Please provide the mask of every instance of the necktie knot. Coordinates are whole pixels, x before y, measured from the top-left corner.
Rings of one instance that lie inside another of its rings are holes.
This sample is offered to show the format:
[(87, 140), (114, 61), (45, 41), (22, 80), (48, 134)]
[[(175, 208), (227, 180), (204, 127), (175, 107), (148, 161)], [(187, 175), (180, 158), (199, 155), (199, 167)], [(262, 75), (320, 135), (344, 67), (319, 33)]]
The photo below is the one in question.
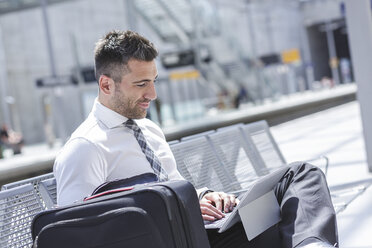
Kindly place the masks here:
[(137, 132), (141, 129), (139, 127), (132, 119), (128, 119), (125, 123), (124, 121), (124, 125), (128, 128)]

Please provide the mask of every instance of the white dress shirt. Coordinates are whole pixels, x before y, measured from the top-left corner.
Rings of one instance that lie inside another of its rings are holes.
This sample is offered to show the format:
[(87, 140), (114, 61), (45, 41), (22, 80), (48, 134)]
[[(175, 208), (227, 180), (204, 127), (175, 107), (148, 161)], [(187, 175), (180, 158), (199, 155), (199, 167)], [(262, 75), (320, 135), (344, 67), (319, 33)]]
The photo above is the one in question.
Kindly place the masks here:
[[(76, 129), (58, 155), (55, 161), (53, 170), (57, 183), (57, 205), (66, 205), (82, 199), (91, 194), (96, 187), (105, 182), (117, 179), (122, 179), (132, 177), (143, 173), (154, 172), (139, 145), (132, 131), (123, 125), (127, 118), (111, 110), (103, 105), (96, 99), (92, 110), (87, 119)], [(160, 128), (150, 120), (145, 118), (134, 120), (141, 129), (146, 139), (149, 146), (154, 152), (159, 159), (161, 165), (168, 175), (170, 180), (184, 180), (176, 168), (176, 163), (173, 155)]]

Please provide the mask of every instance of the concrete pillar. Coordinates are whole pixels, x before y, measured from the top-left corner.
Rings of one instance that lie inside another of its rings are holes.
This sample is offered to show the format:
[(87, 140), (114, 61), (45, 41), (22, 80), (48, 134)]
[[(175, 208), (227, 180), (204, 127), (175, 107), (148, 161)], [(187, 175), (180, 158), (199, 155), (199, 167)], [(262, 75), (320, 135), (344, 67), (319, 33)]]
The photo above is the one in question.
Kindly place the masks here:
[(335, 85), (341, 84), (340, 83), (338, 68), (338, 61), (335, 44), (334, 33), (334, 29), (332, 24), (328, 22), (327, 24), (326, 22), (325, 29), (326, 35), (330, 61), (329, 62), (331, 70), (332, 76), (333, 81)]
[(358, 86), (357, 97), (360, 104), (363, 129), (366, 151), (368, 167), (369, 171), (372, 172), (372, 110), (371, 106), (372, 102), (372, 72), (371, 68), (372, 64), (372, 20), (370, 0), (346, 0), (345, 3), (347, 28), (353, 66), (355, 80)]
[[(253, 15), (254, 11), (251, 10), (251, 6), (252, 6), (250, 1), (246, 1), (245, 10), (246, 16), (247, 14), (248, 24), (248, 28), (249, 32), (251, 49), (250, 50), (251, 54), (251, 58), (256, 61), (258, 61), (257, 48), (255, 30), (254, 31)], [(264, 83), (261, 66), (256, 63), (254, 66), (254, 71), (256, 79), (257, 85), (258, 99), (259, 97), (258, 102), (263, 102), (263, 98), (264, 98), (263, 94), (263, 90), (262, 86)]]
[(301, 24), (299, 26), (300, 42), (302, 61), (305, 70), (305, 74), (307, 85), (307, 89), (313, 90), (313, 84), (315, 80), (314, 75), (314, 70), (313, 68), (311, 54), (309, 42), (309, 38), (307, 32), (304, 16), (301, 5), (301, 3), (298, 3), (298, 12), (300, 13), (300, 17), (299, 20)]
[(55, 60), (53, 47), (49, 25), (49, 21), (47, 11), (47, 7), (48, 5), (47, 0), (40, 0), (41, 9), (42, 13), (43, 22), (45, 30), (46, 36), (47, 46), (49, 59), (51, 74), (52, 77), (56, 77), (57, 76)]
[(7, 100), (9, 96), (8, 84), (8, 80), (6, 67), (5, 50), (3, 45), (2, 32), (1, 27), (0, 29), (0, 97), (0, 102), (2, 109), (2, 116), (0, 116), (1, 117), (3, 118), (1, 123), (0, 124), (5, 124), (9, 126), (12, 126), (10, 113), (9, 106)]

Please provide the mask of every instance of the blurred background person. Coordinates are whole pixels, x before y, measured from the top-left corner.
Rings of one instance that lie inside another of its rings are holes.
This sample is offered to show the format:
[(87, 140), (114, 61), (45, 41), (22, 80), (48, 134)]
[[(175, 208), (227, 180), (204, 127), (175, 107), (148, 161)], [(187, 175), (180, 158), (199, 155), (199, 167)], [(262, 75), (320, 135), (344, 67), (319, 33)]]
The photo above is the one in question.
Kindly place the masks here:
[[(5, 124), (1, 125), (0, 133), (1, 147), (2, 145), (1, 153), (3, 149), (8, 148), (12, 149), (14, 155), (19, 154), (21, 154), (22, 147), (24, 142), (23, 139), (22, 134), (16, 132), (8, 128), (9, 127)], [(0, 155), (2, 158), (3, 154), (2, 154)]]

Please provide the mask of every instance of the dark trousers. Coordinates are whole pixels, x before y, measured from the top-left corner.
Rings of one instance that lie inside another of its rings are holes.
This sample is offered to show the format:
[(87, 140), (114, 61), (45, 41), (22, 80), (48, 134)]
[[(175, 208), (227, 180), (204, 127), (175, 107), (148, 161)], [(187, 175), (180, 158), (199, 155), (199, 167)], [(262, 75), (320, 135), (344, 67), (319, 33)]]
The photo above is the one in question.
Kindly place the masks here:
[(243, 248), (244, 247), (260, 247), (264, 248), (277, 247), (289, 248), (290, 247), (295, 247), (307, 238), (313, 238), (321, 240), (333, 245), (338, 242), (337, 232), (336, 215), (331, 200), (327, 183), (324, 175), (322, 171), (316, 167), (306, 163), (299, 162), (291, 164), (290, 168), (285, 174), (274, 190), (281, 209), (281, 222), (267, 230), (251, 241), (247, 240), (244, 229), (241, 223), (235, 225), (224, 233), (218, 233), (214, 230), (207, 230), (209, 240), (212, 248), (225, 247)]

